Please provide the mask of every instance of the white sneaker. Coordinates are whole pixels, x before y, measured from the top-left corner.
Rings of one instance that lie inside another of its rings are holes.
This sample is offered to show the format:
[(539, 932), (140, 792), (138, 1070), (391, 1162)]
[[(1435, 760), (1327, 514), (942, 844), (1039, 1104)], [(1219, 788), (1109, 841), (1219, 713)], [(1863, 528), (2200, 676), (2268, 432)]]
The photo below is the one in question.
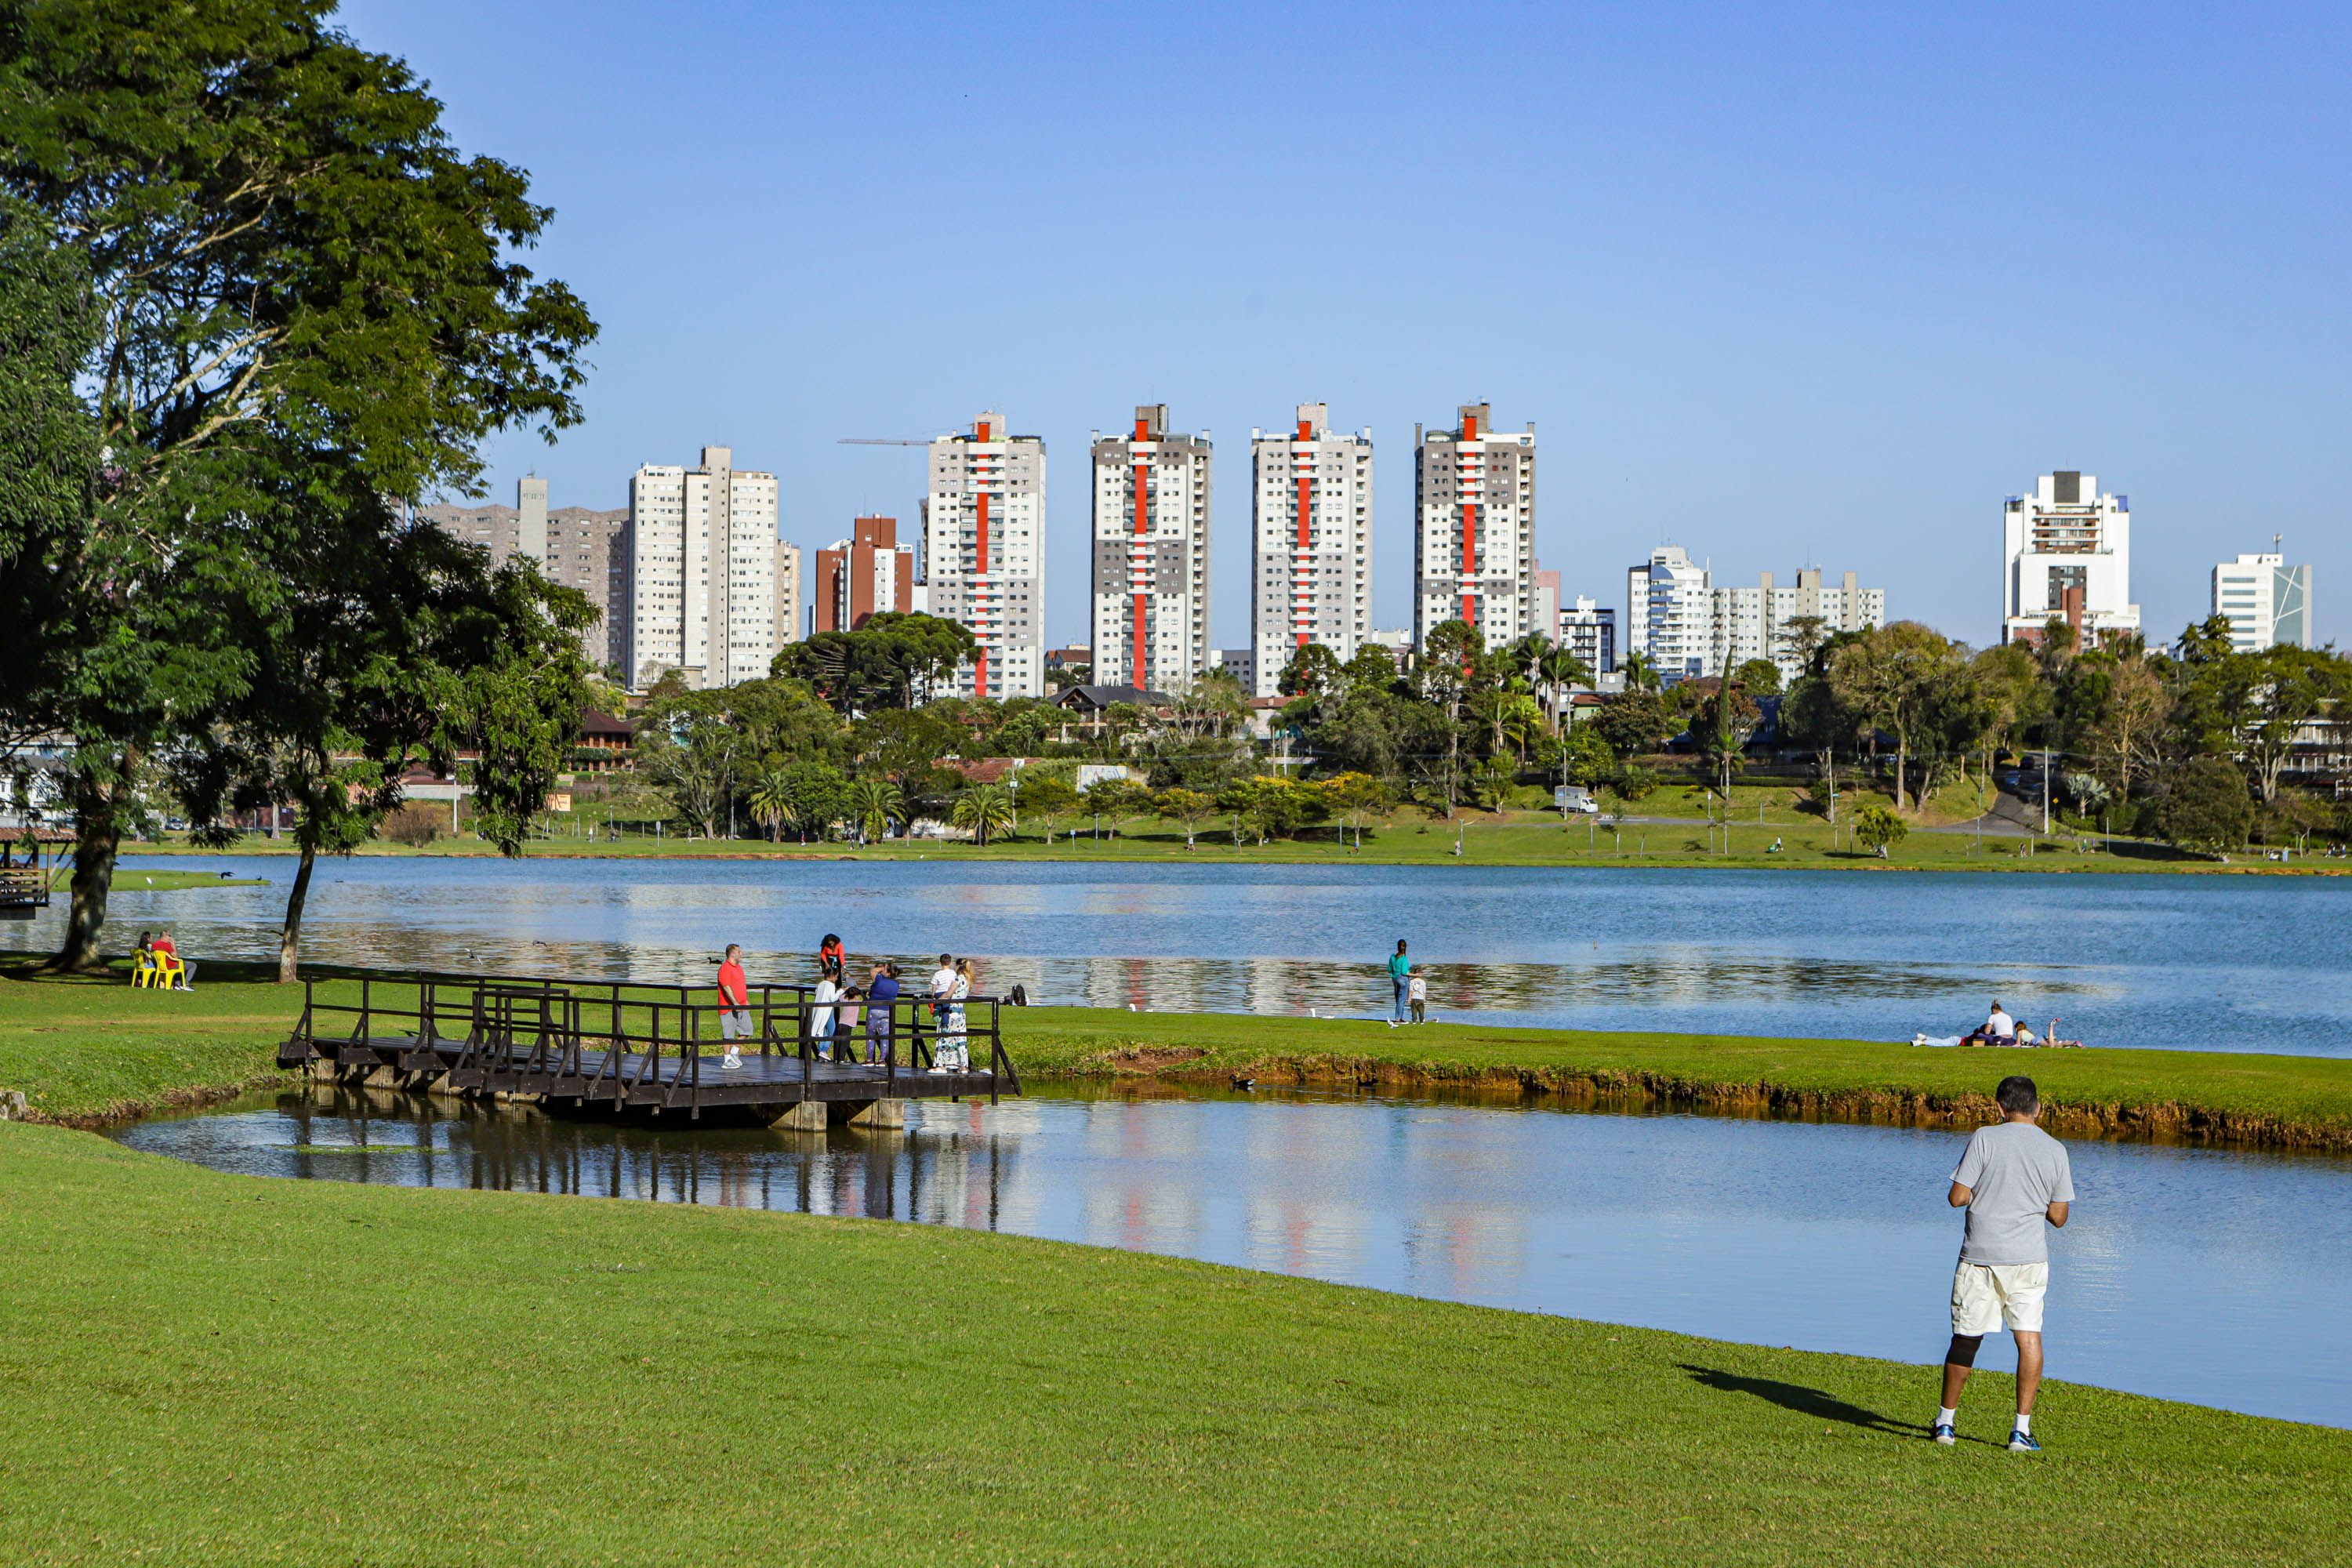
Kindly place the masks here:
[(738, 1069), (741, 1068), (742, 1064), (739, 1054), (730, 1051), (722, 1059), (721, 1066), (723, 1069)]

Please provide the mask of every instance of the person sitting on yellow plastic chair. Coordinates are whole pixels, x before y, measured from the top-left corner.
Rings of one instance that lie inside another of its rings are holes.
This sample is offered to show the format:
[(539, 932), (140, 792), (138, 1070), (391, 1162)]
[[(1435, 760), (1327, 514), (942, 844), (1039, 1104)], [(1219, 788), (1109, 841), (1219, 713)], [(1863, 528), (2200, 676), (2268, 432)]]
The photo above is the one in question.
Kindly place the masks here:
[(185, 966), (167, 936), (161, 945), (150, 940), (149, 933), (142, 931), (135, 955), (131, 984), (139, 987), (185, 990), (189, 988)]

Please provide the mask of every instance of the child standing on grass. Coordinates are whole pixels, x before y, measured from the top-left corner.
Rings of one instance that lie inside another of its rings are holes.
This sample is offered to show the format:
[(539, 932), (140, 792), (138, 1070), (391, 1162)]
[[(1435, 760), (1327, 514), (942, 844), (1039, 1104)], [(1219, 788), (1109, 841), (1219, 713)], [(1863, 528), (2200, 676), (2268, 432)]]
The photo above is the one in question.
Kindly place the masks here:
[(1409, 1001), (1412, 1024), (1426, 1023), (1427, 982), (1424, 970), (1415, 969), (1409, 979)]

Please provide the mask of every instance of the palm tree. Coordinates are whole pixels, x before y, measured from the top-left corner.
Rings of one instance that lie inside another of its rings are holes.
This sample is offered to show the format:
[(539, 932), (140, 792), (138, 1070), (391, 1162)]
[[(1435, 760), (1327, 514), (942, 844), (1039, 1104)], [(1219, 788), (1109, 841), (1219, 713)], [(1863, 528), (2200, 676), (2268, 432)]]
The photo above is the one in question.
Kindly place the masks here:
[(798, 804), (793, 795), (791, 776), (782, 766), (771, 764), (755, 776), (747, 798), (747, 804), (755, 820), (770, 828), (772, 841), (780, 840), (782, 826), (798, 822)]
[(886, 837), (892, 822), (902, 824), (906, 821), (906, 805), (904, 793), (897, 784), (880, 777), (857, 780), (851, 789), (852, 817), (863, 844), (869, 837)]
[(953, 802), (950, 819), (954, 826), (971, 832), (977, 846), (985, 847), (992, 836), (1011, 830), (1013, 821), (1013, 805), (1008, 793), (998, 784), (976, 784), (964, 790)]
[(1657, 691), (1664, 688), (1661, 675), (1650, 656), (1639, 651), (1627, 653), (1619, 664), (1628, 690)]
[(1539, 689), (1543, 694), (1547, 720), (1556, 731), (1559, 729), (1565, 710), (1567, 689), (1572, 686), (1590, 682), (1592, 674), (1587, 663), (1572, 650), (1565, 647), (1554, 647), (1542, 654), (1537, 662), (1536, 674)]

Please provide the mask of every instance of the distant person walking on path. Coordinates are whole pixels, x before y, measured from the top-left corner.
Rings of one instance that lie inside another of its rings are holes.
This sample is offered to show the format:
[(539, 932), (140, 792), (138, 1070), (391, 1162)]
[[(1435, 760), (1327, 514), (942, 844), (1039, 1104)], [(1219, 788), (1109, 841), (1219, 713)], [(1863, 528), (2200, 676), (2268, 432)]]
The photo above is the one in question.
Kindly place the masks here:
[(1948, 1202), (1967, 1211), (1965, 1237), (1951, 1290), (1951, 1338), (1943, 1372), (1942, 1401), (1931, 1434), (1937, 1444), (1953, 1444), (1958, 1406), (1983, 1337), (2006, 1324), (2017, 1346), (2016, 1413), (2008, 1447), (2014, 1452), (2039, 1452), (2042, 1447), (2032, 1435), (2032, 1415), (2043, 1369), (2042, 1324), (2048, 1270), (2045, 1226), (2063, 1227), (2074, 1198), (2070, 1163), (2064, 1145), (2038, 1128), (2038, 1091), (2032, 1079), (2014, 1075), (2000, 1079), (1995, 1095), (2005, 1120), (1972, 1134), (1952, 1175)]
[(1407, 955), (1408, 946), (1406, 940), (1400, 939), (1387, 966), (1394, 992), (1394, 1008), (1389, 1026), (1397, 1026), (1407, 1020), (1411, 965)]
[(721, 1068), (740, 1068), (739, 1040), (751, 1037), (751, 1022), (748, 1007), (747, 978), (741, 964), (741, 947), (732, 942), (726, 949), (717, 976), (720, 1036), (727, 1045)]
[(882, 1065), (888, 1058), (891, 1050), (894, 1005), (901, 991), (897, 966), (887, 963), (876, 964), (866, 989), (866, 1065)]

